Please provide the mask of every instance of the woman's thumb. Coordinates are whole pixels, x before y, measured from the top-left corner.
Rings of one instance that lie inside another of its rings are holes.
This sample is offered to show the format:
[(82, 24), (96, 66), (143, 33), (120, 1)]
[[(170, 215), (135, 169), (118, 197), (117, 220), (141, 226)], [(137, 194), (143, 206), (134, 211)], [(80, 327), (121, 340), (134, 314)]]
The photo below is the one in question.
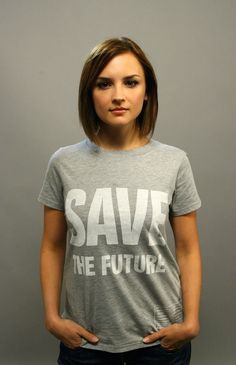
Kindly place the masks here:
[(79, 328), (79, 332), (80, 336), (84, 337), (84, 338), (90, 342), (95, 343), (97, 343), (99, 340), (99, 338), (94, 334), (90, 332), (83, 327), (79, 325), (78, 324)]

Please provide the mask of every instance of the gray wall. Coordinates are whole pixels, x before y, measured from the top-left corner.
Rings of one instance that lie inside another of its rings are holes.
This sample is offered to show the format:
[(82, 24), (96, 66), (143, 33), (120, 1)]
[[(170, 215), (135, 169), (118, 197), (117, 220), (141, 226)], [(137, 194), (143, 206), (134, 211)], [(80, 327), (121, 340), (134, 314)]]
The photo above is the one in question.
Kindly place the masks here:
[(1, 121), (0, 145), (1, 169), (1, 240), (0, 273), (1, 286), (0, 317), (0, 363), (5, 365), (14, 364), (55, 364), (58, 353), (58, 341), (44, 329), (39, 278), (39, 252), (43, 221), (42, 206), (36, 201), (49, 157), (58, 147), (78, 142), (86, 136), (78, 123), (77, 104), (78, 84), (83, 63), (91, 49), (96, 43), (110, 36), (128, 36), (137, 41), (144, 50), (155, 68), (158, 80), (160, 108), (154, 138), (166, 143), (185, 149), (189, 155), (202, 204), (198, 214), (198, 220), (203, 260), (203, 285), (201, 307), (201, 333), (193, 342), (192, 365), (233, 365), (235, 361), (235, 262), (236, 258), (235, 241), (235, 136), (236, 94), (235, 79), (236, 69), (235, 22), (236, 2), (228, 0), (203, 1), (179, 0), (147, 1), (135, 0), (115, 1), (107, 0), (91, 1), (71, 0), (64, 1), (54, 0), (41, 1), (31, 0), (0, 0), (0, 23), (1, 81), (0, 85)]

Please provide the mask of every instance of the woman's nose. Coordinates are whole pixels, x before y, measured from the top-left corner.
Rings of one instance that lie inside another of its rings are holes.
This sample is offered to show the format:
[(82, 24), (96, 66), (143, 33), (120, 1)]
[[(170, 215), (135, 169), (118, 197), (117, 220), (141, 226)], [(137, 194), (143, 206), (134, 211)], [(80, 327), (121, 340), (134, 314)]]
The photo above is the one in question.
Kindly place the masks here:
[(112, 100), (124, 100), (124, 91), (122, 86), (118, 85), (116, 85), (115, 87), (114, 85), (112, 96)]

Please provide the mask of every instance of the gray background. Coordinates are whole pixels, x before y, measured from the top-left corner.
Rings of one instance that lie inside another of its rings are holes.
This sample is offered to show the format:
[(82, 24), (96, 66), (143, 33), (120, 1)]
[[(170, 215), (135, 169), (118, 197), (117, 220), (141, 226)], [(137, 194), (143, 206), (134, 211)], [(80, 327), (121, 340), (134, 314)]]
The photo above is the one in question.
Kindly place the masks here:
[(43, 223), (42, 206), (36, 201), (49, 157), (58, 147), (81, 141), (85, 135), (78, 122), (77, 105), (78, 85), (83, 64), (92, 47), (105, 38), (113, 36), (128, 36), (137, 42), (147, 54), (157, 74), (160, 106), (154, 138), (179, 147), (187, 151), (191, 162), (198, 191), (202, 201), (202, 208), (197, 212), (203, 264), (203, 282), (201, 306), (201, 333), (193, 342), (192, 365), (231, 365), (235, 364), (235, 232), (235, 145), (236, 54), (235, 31), (236, 2), (228, 0), (172, 1), (137, 0), (113, 1), (108, 0), (72, 1), (0, 0), (1, 74), (0, 92), (1, 112), (0, 154), (1, 159), (1, 235), (0, 278), (1, 282), (0, 321), (0, 363), (5, 365), (12, 364), (55, 364), (58, 353), (58, 340), (44, 329), (39, 277), (39, 252)]

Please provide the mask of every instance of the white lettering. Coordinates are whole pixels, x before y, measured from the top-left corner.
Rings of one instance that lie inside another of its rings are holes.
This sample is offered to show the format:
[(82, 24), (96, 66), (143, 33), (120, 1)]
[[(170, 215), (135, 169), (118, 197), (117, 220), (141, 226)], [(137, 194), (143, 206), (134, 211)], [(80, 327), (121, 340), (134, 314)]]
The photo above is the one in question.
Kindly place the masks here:
[(156, 272), (165, 272), (165, 268), (163, 259), (161, 255), (156, 256), (152, 255), (133, 255), (119, 254), (117, 255), (108, 255), (102, 256), (102, 275), (108, 275), (109, 271), (113, 274), (117, 275), (121, 273), (121, 272), (130, 273), (132, 264), (134, 271), (140, 273), (144, 272), (147, 274), (153, 274)]
[[(125, 245), (138, 245), (141, 232), (144, 226), (147, 213), (149, 198), (149, 190), (145, 189), (137, 189), (135, 207), (132, 222), (130, 200), (128, 193), (128, 188), (116, 188), (116, 194), (118, 214), (117, 217), (118, 221), (116, 223), (113, 202), (112, 190), (109, 188), (97, 188), (92, 199), (90, 207), (85, 208), (88, 210), (87, 217), (87, 226), (85, 230), (85, 224), (80, 217), (78, 207), (85, 206), (86, 198), (86, 192), (81, 189), (72, 189), (68, 192), (65, 203), (65, 212), (68, 222), (72, 225), (71, 232), (70, 244), (80, 247), (85, 244), (88, 246), (97, 246), (99, 235), (105, 236), (107, 245), (118, 245), (118, 243)], [(161, 232), (160, 225), (165, 233), (165, 223), (167, 216), (167, 211), (162, 212), (162, 203), (168, 205), (168, 194), (165, 192), (150, 190), (150, 199), (152, 206), (151, 213), (152, 211), (151, 223), (148, 235), (148, 246), (160, 245), (165, 246), (166, 242), (165, 238)], [(117, 231), (117, 225), (118, 223), (121, 233), (120, 243), (119, 241)], [(117, 269), (119, 272), (119, 265)]]
[(119, 208), (119, 212), (121, 224), (122, 236), (123, 240), (123, 244), (128, 245), (138, 245), (140, 235), (144, 222), (147, 210), (148, 200), (148, 190), (144, 189), (137, 189), (137, 196), (134, 215), (133, 224), (131, 221), (131, 216), (129, 200), (128, 193), (128, 188), (116, 188), (118, 208)]
[(92, 256), (83, 256), (73, 255), (74, 265), (74, 274), (78, 274), (82, 275), (91, 276), (95, 275), (95, 272), (91, 269), (94, 269), (94, 263), (90, 262), (94, 260), (94, 257)]
[(163, 203), (168, 204), (168, 195), (166, 192), (156, 191), (151, 190), (152, 214), (152, 220), (149, 232), (148, 231), (149, 239), (149, 246), (153, 246), (158, 244), (162, 246), (166, 246), (166, 242), (163, 236), (160, 231), (159, 226), (159, 225), (163, 225), (163, 230), (165, 226), (166, 214), (163, 213), (161, 204)]
[[(96, 189), (90, 208), (88, 216), (87, 233), (87, 246), (95, 246), (99, 243), (97, 241), (98, 239), (98, 235), (105, 235), (106, 237), (107, 244), (118, 244), (118, 239), (117, 235), (115, 219), (113, 205), (111, 192), (111, 188), (102, 188), (100, 189)], [(104, 223), (99, 223), (99, 218), (101, 211)]]
[(72, 203), (74, 203), (75, 207), (77, 207), (85, 204), (86, 196), (86, 194), (84, 190), (80, 189), (71, 189), (68, 193), (66, 198), (65, 205), (65, 210), (67, 218), (72, 225), (75, 232), (76, 232), (74, 235), (73, 230), (70, 240), (70, 244), (77, 246), (82, 246), (85, 242), (85, 229), (82, 221), (78, 214), (74, 211), (72, 207)]

